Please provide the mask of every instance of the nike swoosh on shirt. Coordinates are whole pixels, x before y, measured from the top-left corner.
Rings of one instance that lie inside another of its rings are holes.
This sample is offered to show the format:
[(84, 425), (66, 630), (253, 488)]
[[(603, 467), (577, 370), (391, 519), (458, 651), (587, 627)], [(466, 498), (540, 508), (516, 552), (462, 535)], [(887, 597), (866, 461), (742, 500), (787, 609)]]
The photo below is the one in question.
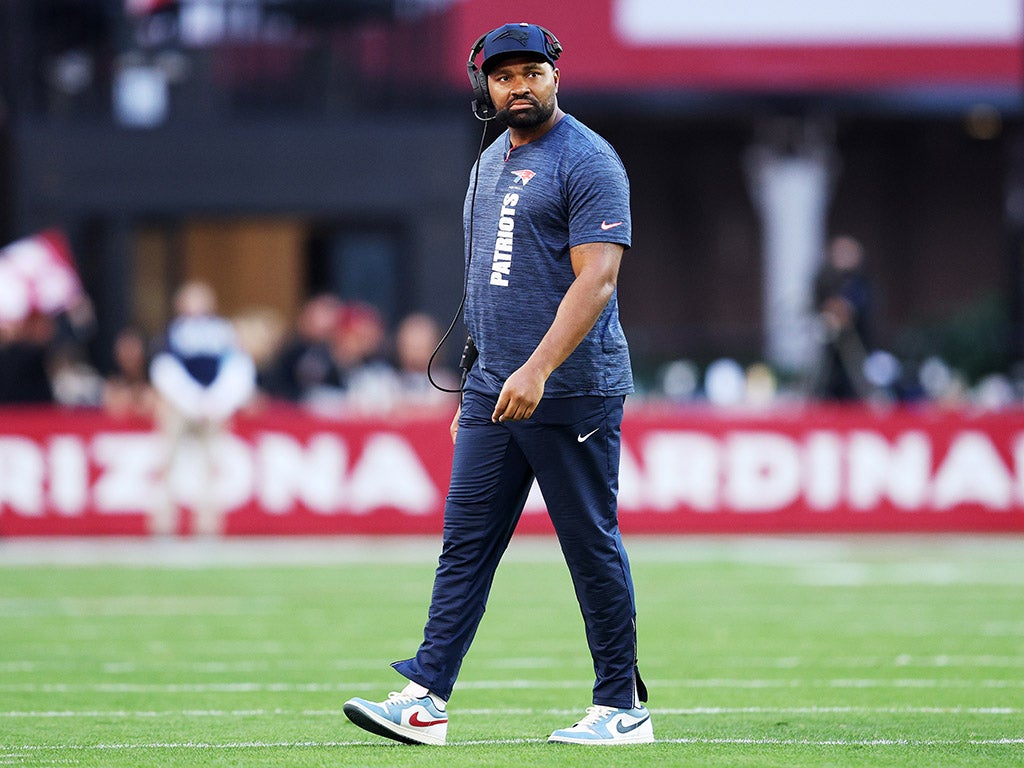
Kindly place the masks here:
[(638, 728), (650, 719), (650, 714), (648, 716), (629, 725), (625, 725), (621, 719), (616, 722), (616, 730), (621, 734), (626, 734)]
[(409, 725), (417, 727), (428, 727), (441, 724), (447, 722), (447, 719), (431, 720), (421, 721), (419, 715), (421, 714), (417, 711), (410, 716)]
[(603, 220), (599, 228), (606, 231), (624, 224), (623, 221), (609, 223)]
[(586, 440), (598, 431), (599, 431), (600, 427), (590, 432), (585, 435), (579, 434), (577, 438), (578, 442), (581, 443), (585, 442)]

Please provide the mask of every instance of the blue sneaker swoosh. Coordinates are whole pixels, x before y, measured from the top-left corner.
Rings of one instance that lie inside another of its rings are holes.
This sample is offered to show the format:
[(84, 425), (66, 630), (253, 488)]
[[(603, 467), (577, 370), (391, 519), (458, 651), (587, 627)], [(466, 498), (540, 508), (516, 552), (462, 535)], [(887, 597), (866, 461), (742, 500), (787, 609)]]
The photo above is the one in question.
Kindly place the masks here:
[(616, 721), (616, 730), (621, 734), (625, 734), (633, 731), (642, 725), (650, 719), (649, 713), (646, 717), (629, 725), (624, 725), (622, 720)]

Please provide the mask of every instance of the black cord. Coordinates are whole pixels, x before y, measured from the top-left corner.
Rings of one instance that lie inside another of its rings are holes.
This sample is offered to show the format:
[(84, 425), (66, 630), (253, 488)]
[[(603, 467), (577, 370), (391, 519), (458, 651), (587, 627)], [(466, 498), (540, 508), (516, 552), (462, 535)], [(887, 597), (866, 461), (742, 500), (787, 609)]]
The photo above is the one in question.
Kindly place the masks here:
[(473, 253), (474, 213), (482, 153), (487, 132), (488, 121), (485, 121), (483, 127), (475, 165), (469, 216), (470, 220), (467, 241), (468, 257), (467, 255), (462, 296), (459, 305), (451, 322), (429, 358), (426, 371), (428, 379), (431, 385), (442, 392), (451, 393), (462, 393), (464, 388), (453, 389), (442, 386), (435, 381), (431, 373), (431, 368), (438, 353), (454, 329), (462, 314), (467, 299), (469, 271)]

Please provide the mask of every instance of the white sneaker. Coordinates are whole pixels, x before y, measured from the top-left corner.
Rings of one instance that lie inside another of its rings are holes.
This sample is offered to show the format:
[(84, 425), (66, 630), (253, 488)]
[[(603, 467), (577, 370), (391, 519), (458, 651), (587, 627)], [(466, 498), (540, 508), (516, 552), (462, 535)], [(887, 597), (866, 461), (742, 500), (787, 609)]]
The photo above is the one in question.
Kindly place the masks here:
[(569, 728), (554, 731), (549, 738), (549, 742), (595, 745), (619, 745), (649, 743), (654, 742), (653, 729), (649, 712), (646, 707), (630, 708), (618, 708), (596, 705), (588, 708), (586, 717)]
[(369, 732), (407, 744), (445, 745), (448, 720), (446, 712), (439, 707), (430, 696), (418, 697), (407, 693), (391, 692), (387, 701), (377, 703), (358, 698), (351, 699), (344, 704), (343, 711), (353, 723)]

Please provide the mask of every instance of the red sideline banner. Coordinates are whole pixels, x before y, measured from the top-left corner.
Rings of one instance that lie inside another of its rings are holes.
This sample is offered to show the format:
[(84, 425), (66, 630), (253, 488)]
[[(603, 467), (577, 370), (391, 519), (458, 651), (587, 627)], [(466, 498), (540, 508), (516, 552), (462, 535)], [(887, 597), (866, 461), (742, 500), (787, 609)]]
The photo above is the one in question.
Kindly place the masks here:
[[(208, 455), (199, 444), (184, 444), (165, 475), (167, 448), (151, 424), (116, 420), (97, 412), (50, 409), (0, 410), (0, 536), (144, 535), (151, 531), (155, 505), (161, 500), (174, 505), (179, 534), (192, 532), (192, 512), (204, 492), (216, 503), (226, 535), (440, 533), (452, 448), (448, 435), (449, 413), (417, 418), (333, 421), (278, 407), (240, 419), (231, 431), (217, 437)], [(619, 519), (625, 533), (1024, 532), (1024, 410), (973, 415), (960, 412), (815, 408), (741, 414), (632, 404), (624, 420)], [(518, 530), (529, 533), (551, 532), (541, 497), (535, 487)], [(212, 456), (211, 480), (202, 479), (206, 455)]]

